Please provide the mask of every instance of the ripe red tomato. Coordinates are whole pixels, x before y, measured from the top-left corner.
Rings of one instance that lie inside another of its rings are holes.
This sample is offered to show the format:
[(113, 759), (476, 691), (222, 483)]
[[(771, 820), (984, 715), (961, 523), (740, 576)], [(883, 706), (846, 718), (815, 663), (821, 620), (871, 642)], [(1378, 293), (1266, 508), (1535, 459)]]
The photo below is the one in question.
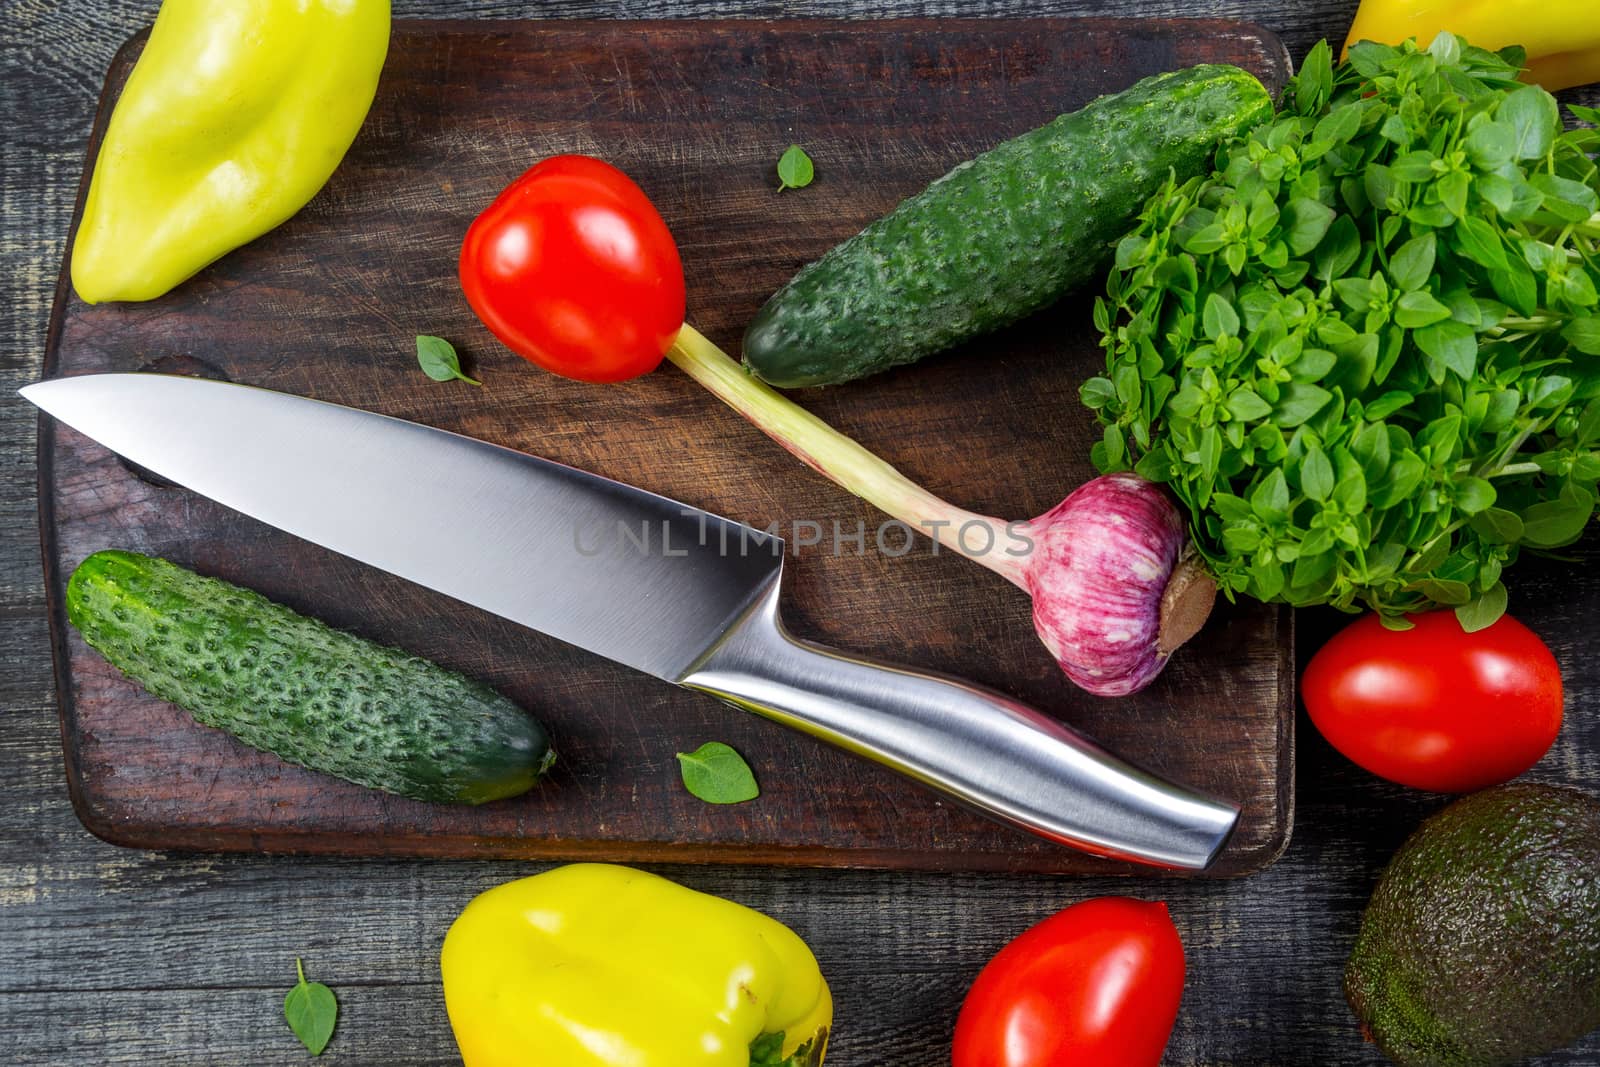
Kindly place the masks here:
[(1414, 629), (1396, 632), (1384, 629), (1376, 615), (1366, 616), (1341, 631), (1313, 656), (1302, 678), (1303, 699), (1313, 722), (1335, 748), (1365, 769), (1401, 784), (1438, 792), (1469, 792), (1508, 780), (1527, 770), (1547, 752), (1562, 725), (1563, 694), (1559, 668), (1551, 652), (1536, 634), (1507, 615), (1478, 633), (1465, 633), (1452, 611), (1440, 611), (1412, 617)]
[(459, 276), (467, 300), (483, 323), (512, 350), (556, 374), (592, 382), (621, 381), (655, 369), (685, 320), (685, 284), (678, 250), (666, 224), (641, 189), (617, 168), (591, 157), (568, 155), (542, 160), (517, 179), (470, 225), (460, 253)]
[(1186, 971), (1182, 944), (1164, 904), (1108, 896), (1076, 904), (1039, 923), (1005, 946), (981, 971), (966, 998), (956, 1024), (952, 1067), (1157, 1067), (1177, 1017)]

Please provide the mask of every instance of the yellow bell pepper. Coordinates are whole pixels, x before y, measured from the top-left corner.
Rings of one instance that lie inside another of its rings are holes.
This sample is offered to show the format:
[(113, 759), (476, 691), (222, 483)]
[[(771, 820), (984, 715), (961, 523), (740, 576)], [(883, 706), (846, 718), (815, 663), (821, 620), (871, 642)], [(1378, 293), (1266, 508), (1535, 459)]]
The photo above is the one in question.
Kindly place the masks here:
[(574, 864), (499, 886), (474, 899), (450, 928), (441, 955), (446, 1008), (466, 1067), (818, 1067), (822, 1062), (832, 1017), (832, 998), (812, 953), (799, 936), (774, 919), (740, 905), (635, 869), (605, 864)]
[(85, 302), (154, 299), (219, 257), (288, 220), (320, 190), (344, 156), (370, 108), (389, 42), (390, 0), (165, 0), (104, 133), (72, 255), (72, 285)]
[(1522, 77), (1551, 91), (1600, 80), (1600, 7), (1592, 0), (1367, 0), (1361, 1), (1344, 48), (1363, 39), (1393, 45), (1414, 37), (1424, 49), (1440, 31), (1448, 30), (1475, 46), (1495, 50), (1518, 44), (1527, 50), (1527, 70)]

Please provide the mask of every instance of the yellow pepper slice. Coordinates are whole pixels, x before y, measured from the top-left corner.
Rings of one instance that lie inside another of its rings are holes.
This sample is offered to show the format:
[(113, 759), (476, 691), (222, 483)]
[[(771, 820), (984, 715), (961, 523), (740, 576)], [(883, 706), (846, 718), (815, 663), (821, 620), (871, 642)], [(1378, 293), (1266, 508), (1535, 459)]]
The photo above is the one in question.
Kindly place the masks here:
[(149, 300), (161, 295), (209, 263), (288, 220), (320, 190), (344, 156), (370, 108), (389, 42), (390, 0), (165, 0), (108, 124), (97, 159), (72, 256), (72, 285), (85, 302)]
[(606, 864), (574, 864), (499, 886), (475, 898), (452, 925), (440, 956), (447, 1010), (466, 1067), (744, 1067), (756, 1063), (787, 1067), (820, 1067), (832, 1018), (832, 997), (809, 947), (788, 927), (754, 910), (638, 870)]
[(1425, 49), (1439, 32), (1447, 30), (1475, 46), (1491, 50), (1519, 44), (1527, 50), (1528, 70), (1522, 77), (1551, 91), (1600, 80), (1600, 14), (1593, 0), (1362, 0), (1344, 47), (1364, 39), (1392, 45), (1413, 37)]

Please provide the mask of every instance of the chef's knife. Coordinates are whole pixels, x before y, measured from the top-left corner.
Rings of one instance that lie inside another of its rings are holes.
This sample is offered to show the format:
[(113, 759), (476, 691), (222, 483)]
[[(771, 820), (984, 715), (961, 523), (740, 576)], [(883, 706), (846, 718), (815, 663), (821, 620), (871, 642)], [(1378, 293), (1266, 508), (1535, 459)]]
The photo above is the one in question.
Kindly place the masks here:
[(382, 415), (249, 386), (154, 374), (97, 374), (45, 381), (22, 389), (27, 400), (144, 468), (287, 532), (646, 673), (795, 727), (915, 778), (999, 820), (1094, 854), (1171, 868), (1203, 869), (1217, 856), (1237, 820), (1238, 806), (1195, 794), (1126, 764), (1051, 717), (994, 691), (964, 681), (832, 650), (790, 636), (779, 617), (783, 543), (770, 534), (636, 488), (496, 445)]

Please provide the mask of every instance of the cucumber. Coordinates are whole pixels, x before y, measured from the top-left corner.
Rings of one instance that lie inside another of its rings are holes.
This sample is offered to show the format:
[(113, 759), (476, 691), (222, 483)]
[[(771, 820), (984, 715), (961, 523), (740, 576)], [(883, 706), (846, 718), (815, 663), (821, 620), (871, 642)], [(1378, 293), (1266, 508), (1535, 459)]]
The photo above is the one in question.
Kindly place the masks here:
[(789, 387), (842, 383), (925, 357), (1035, 312), (1098, 273), (1149, 197), (1173, 174), (1180, 182), (1206, 169), (1218, 145), (1273, 116), (1272, 96), (1252, 74), (1230, 65), (1203, 65), (1146, 78), (1123, 92), (1106, 96), (959, 166), (802, 270), (761, 309), (744, 334), (743, 357), (748, 370), (774, 386)]
[(417, 657), (344, 633), (225, 581), (202, 577), (162, 559), (109, 549), (89, 556), (71, 574), (65, 600), (68, 618), (93, 648), (151, 693), (185, 708), (197, 720), (288, 761), (369, 787), (424, 801), (476, 804), (526, 792), (555, 759), (543, 727), (519, 707), (483, 685)]

